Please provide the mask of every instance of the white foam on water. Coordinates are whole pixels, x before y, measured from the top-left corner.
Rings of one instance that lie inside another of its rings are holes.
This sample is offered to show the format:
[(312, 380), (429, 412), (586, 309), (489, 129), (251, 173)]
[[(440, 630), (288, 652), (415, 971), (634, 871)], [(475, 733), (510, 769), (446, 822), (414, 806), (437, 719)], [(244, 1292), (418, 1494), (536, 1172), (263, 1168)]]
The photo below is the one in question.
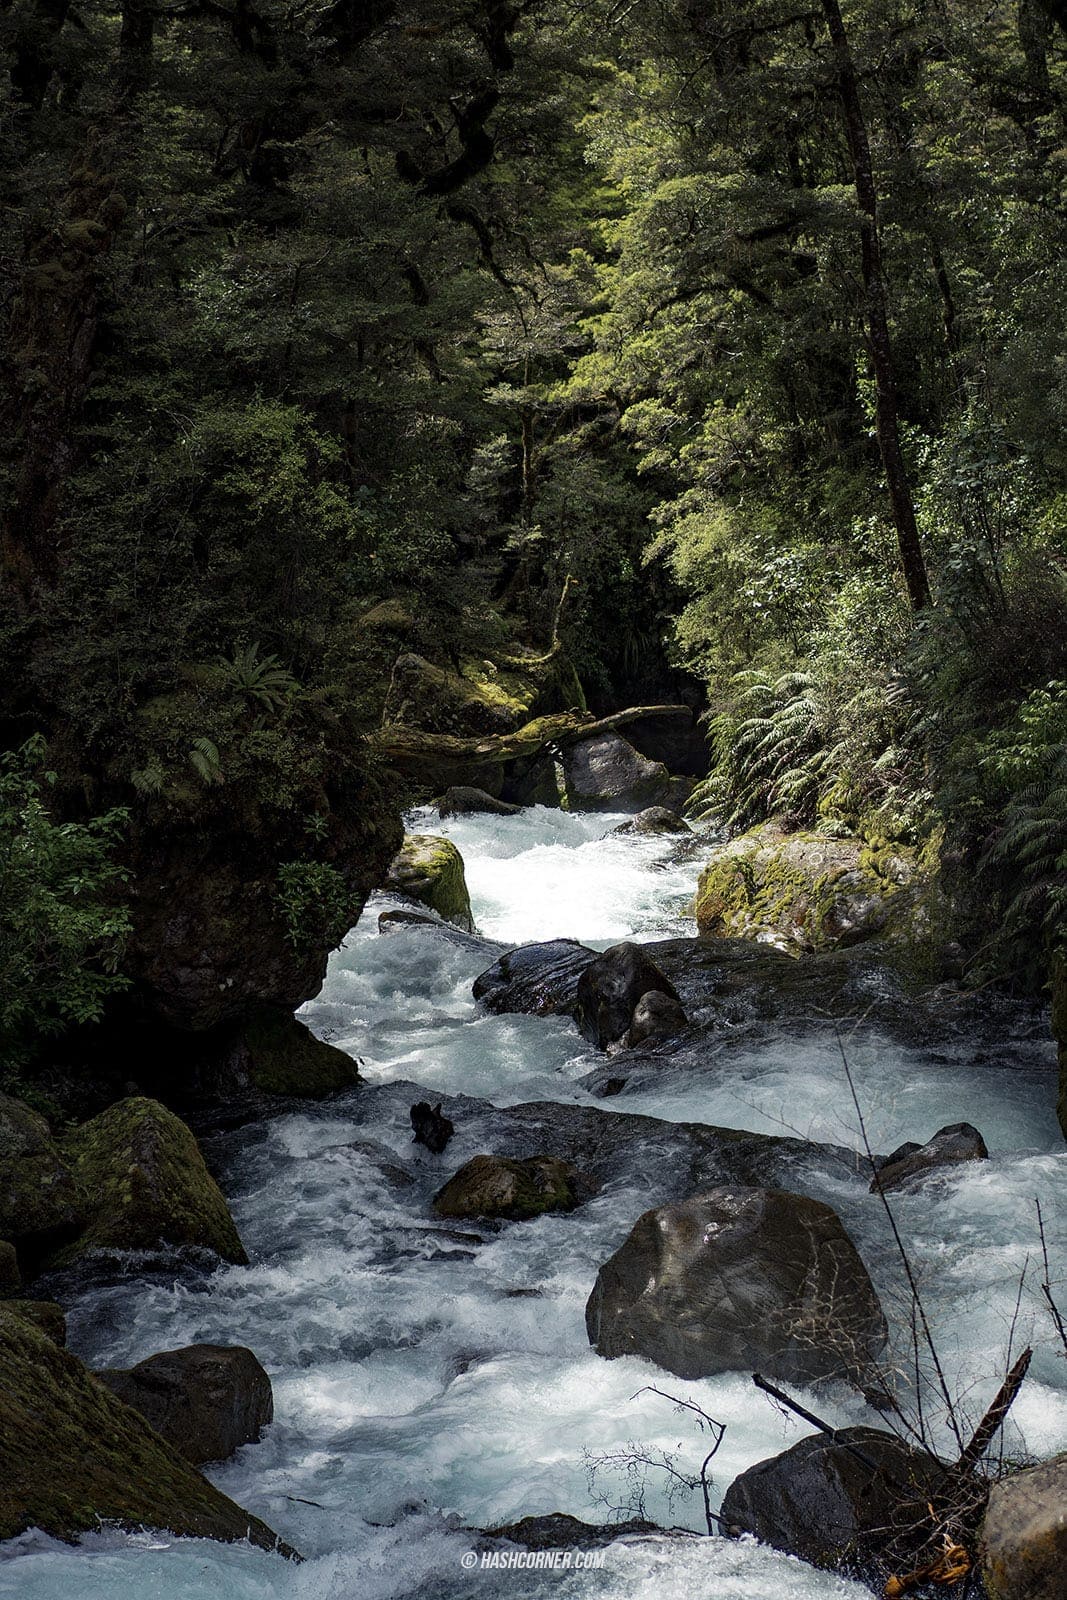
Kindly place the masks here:
[[(625, 1477), (602, 1460), (637, 1441), (693, 1470), (702, 1456), (700, 1434), (648, 1385), (695, 1402), (728, 1427), (713, 1467), (715, 1504), (736, 1473), (799, 1440), (806, 1428), (773, 1407), (740, 1372), (683, 1384), (636, 1357), (604, 1362), (588, 1349), (583, 1310), (597, 1270), (650, 1201), (640, 1183), (611, 1185), (577, 1212), (493, 1229), (435, 1223), (429, 1203), (437, 1184), (479, 1148), (461, 1123), (444, 1159), (412, 1146), (404, 1095), (356, 1095), (242, 1133), (227, 1188), (252, 1264), (191, 1281), (127, 1280), (87, 1295), (70, 1313), (72, 1345), (99, 1365), (126, 1365), (157, 1350), (205, 1340), (249, 1345), (266, 1365), (275, 1389), (275, 1421), (260, 1441), (210, 1471), (213, 1481), (310, 1557), (301, 1567), (248, 1547), (104, 1532), (72, 1549), (35, 1536), (0, 1550), (0, 1591), (33, 1600), (194, 1600), (221, 1592), (236, 1600), (394, 1600), (410, 1595), (642, 1600), (697, 1591), (722, 1600), (845, 1600), (868, 1591), (746, 1542), (665, 1539), (613, 1545), (597, 1572), (465, 1574), (460, 1562), (472, 1539), (463, 1529), (559, 1510), (593, 1521), (634, 1507)], [(980, 1126), (995, 1155), (894, 1202), (956, 1395), (975, 1416), (992, 1395), (1007, 1339), (1035, 1341), (1034, 1367), (1014, 1412), (1009, 1448), (1044, 1455), (1067, 1444), (1067, 1375), (1041, 1304), (1033, 1197), (1040, 1194), (1051, 1245), (1067, 1236), (1067, 1157), (1055, 1139), (1050, 1074), (1039, 1062), (975, 1067), (963, 1045), (934, 1057), (872, 1036), (856, 1037), (849, 1051), (876, 1148), (967, 1118)], [(486, 952), (417, 926), (377, 934), (377, 900), (331, 963), (322, 995), (304, 1011), (312, 1025), (360, 1058), (368, 1082), (409, 1081), (427, 1095), (469, 1093), (501, 1106), (536, 1098), (593, 1103), (578, 1081), (595, 1062), (567, 1020), (483, 1016), (469, 994)], [(410, 828), (449, 834), (464, 853), (476, 920), (483, 934), (510, 942), (563, 935), (597, 945), (680, 932), (702, 858), (683, 842), (610, 835), (619, 818), (576, 816), (534, 808), (515, 817), (410, 818)], [(785, 1027), (780, 1041), (717, 1057), (599, 1106), (858, 1145), (838, 1053), (818, 1038), (792, 1039)], [(857, 1172), (814, 1172), (814, 1186), (841, 1211), (892, 1313), (902, 1278), (882, 1208)], [(700, 1528), (699, 1496), (670, 1503), (664, 1473), (648, 1471), (642, 1504), (651, 1520)], [(833, 1424), (881, 1420), (843, 1385), (805, 1398)]]

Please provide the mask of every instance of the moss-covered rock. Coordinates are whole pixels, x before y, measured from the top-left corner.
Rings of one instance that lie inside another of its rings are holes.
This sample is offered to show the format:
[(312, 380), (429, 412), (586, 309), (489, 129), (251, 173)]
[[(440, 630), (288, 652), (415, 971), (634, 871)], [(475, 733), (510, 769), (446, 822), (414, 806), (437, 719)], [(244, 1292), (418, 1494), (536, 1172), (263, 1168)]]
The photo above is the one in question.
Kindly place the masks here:
[(0, 1540), (34, 1526), (64, 1540), (111, 1520), (127, 1527), (154, 1526), (179, 1535), (235, 1541), (247, 1538), (264, 1549), (278, 1547), (277, 1535), (222, 1494), (155, 1434), (140, 1415), (121, 1402), (78, 1361), (25, 1319), (0, 1306)]
[(456, 665), (442, 666), (410, 651), (398, 657), (394, 665), (385, 710), (386, 722), (417, 727), (429, 732), (461, 735), (509, 732), (546, 713), (585, 708), (584, 694), (572, 665), (560, 651), (546, 657), (513, 655), (496, 659), (465, 657)]
[(393, 892), (428, 906), (443, 918), (471, 933), (474, 927), (462, 856), (454, 844), (446, 838), (430, 835), (409, 835), (391, 864), (385, 886)]
[(436, 1215), (445, 1218), (502, 1218), (510, 1220), (524, 1220), (549, 1212), (568, 1212), (596, 1192), (597, 1185), (569, 1162), (550, 1155), (537, 1155), (519, 1160), (490, 1154), (481, 1154), (468, 1161), (435, 1196), (433, 1206)]
[(0, 1236), (34, 1253), (76, 1232), (82, 1221), (82, 1204), (72, 1172), (56, 1146), (45, 1119), (20, 1101), (0, 1094)]
[(264, 1094), (320, 1099), (352, 1087), (360, 1079), (356, 1063), (347, 1053), (319, 1039), (293, 1015), (264, 1007), (257, 1010), (243, 1028), (241, 1041), (235, 1053), (234, 1065), (237, 1075), (250, 1087)]
[(61, 1145), (85, 1198), (88, 1223), (77, 1240), (54, 1256), (52, 1264), (66, 1266), (93, 1250), (146, 1250), (188, 1246), (207, 1250), (230, 1262), (245, 1264), (248, 1260), (222, 1193), (209, 1173), (192, 1132), (174, 1113), (153, 1100), (137, 1097), (118, 1102), (65, 1137)]
[(774, 822), (763, 824), (720, 849), (701, 875), (695, 903), (698, 929), (704, 935), (761, 939), (793, 951), (823, 951), (851, 945), (891, 932), (911, 921), (915, 907), (914, 882), (916, 874), (914, 859), (901, 849), (875, 848), (860, 839), (809, 832), (788, 833)]
[(981, 1536), (982, 1574), (990, 1600), (1062, 1600), (1067, 1569), (1067, 1454), (1062, 1455), (1004, 1479), (992, 1487)]
[(1058, 1117), (1062, 1131), (1067, 1139), (1067, 954), (1060, 952), (1053, 957), (1051, 976), (1052, 1000), (1052, 1029), (1058, 1045), (1059, 1073)]
[(22, 1281), (15, 1248), (9, 1241), (0, 1239), (0, 1298), (20, 1294), (22, 1286)]
[(3, 1310), (21, 1318), (46, 1336), (55, 1344), (61, 1347), (66, 1344), (66, 1317), (62, 1308), (55, 1302), (21, 1299), (5, 1300)]

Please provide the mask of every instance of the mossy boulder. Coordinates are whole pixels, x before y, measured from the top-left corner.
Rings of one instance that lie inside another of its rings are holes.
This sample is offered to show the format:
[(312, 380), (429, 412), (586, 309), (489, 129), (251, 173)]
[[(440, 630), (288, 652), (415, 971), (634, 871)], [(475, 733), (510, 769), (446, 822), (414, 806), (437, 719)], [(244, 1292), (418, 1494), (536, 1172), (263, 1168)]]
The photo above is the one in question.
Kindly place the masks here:
[(20, 1294), (22, 1286), (22, 1281), (15, 1248), (9, 1241), (0, 1239), (0, 1298)]
[(302, 1023), (290, 1014), (264, 1007), (257, 1010), (244, 1026), (234, 1060), (237, 1077), (262, 1094), (320, 1099), (350, 1088), (360, 1080), (356, 1063), (347, 1053), (318, 1038)]
[(87, 1224), (77, 1240), (60, 1251), (50, 1264), (64, 1267), (94, 1251), (124, 1250), (151, 1251), (169, 1247), (189, 1247), (209, 1251), (227, 1261), (245, 1265), (248, 1259), (222, 1193), (208, 1171), (192, 1132), (175, 1114), (157, 1102), (136, 1096), (119, 1102), (63, 1138), (62, 1147), (85, 1199)]
[(585, 708), (585, 698), (571, 663), (558, 651), (546, 657), (513, 655), (496, 659), (463, 657), (455, 664), (441, 665), (409, 650), (394, 661), (384, 720), (432, 732), (459, 735), (513, 732), (533, 718), (551, 712)]
[(43, 1117), (19, 1100), (0, 1094), (0, 1236), (33, 1254), (76, 1232), (83, 1219), (82, 1203), (72, 1171), (60, 1152)]
[(446, 838), (430, 835), (408, 835), (390, 867), (385, 886), (390, 891), (428, 906), (444, 919), (471, 933), (474, 927), (462, 856), (454, 844)]
[(990, 1600), (1063, 1600), (1067, 1570), (1067, 1453), (1001, 1480), (992, 1487), (981, 1535), (982, 1575)]
[(433, 1210), (441, 1218), (500, 1218), (523, 1221), (548, 1212), (569, 1212), (596, 1192), (597, 1185), (571, 1163), (550, 1155), (535, 1155), (521, 1160), (488, 1154), (480, 1154), (469, 1161), (447, 1182), (434, 1198)]
[(910, 922), (916, 900), (910, 891), (916, 874), (914, 860), (904, 850), (878, 849), (855, 837), (808, 832), (787, 832), (774, 822), (763, 824), (720, 849), (701, 875), (694, 907), (700, 934), (761, 939), (793, 952), (823, 951), (852, 945), (902, 929)]
[(1067, 1139), (1067, 954), (1060, 952), (1053, 958), (1051, 976), (1052, 1000), (1052, 1030), (1058, 1046), (1059, 1074), (1059, 1091), (1057, 1109), (1061, 1129)]
[(176, 1535), (232, 1541), (247, 1539), (263, 1548), (287, 1551), (270, 1528), (219, 1492), (151, 1429), (139, 1414), (121, 1402), (78, 1361), (27, 1320), (0, 1306), (0, 1539), (8, 1539), (33, 1526), (66, 1540), (106, 1522), (166, 1529)]
[(3, 1310), (26, 1321), (60, 1347), (66, 1345), (66, 1314), (56, 1302), (21, 1299), (5, 1300)]

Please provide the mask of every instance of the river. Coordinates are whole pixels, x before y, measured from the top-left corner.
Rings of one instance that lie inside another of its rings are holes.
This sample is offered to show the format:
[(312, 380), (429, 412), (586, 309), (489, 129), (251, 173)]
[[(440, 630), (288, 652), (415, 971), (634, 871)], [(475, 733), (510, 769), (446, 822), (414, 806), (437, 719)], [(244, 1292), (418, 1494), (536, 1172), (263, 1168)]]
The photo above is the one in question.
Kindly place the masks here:
[[(595, 1097), (580, 1080), (604, 1060), (591, 1055), (569, 1020), (482, 1014), (471, 998), (471, 982), (493, 957), (473, 941), (410, 925), (378, 933), (378, 914), (392, 903), (377, 896), (339, 952), (304, 1020), (359, 1059), (364, 1084), (345, 1097), (211, 1137), (208, 1144), (253, 1264), (205, 1276), (139, 1275), (84, 1293), (69, 1310), (71, 1348), (95, 1365), (128, 1365), (158, 1350), (199, 1341), (248, 1344), (274, 1382), (275, 1420), (261, 1441), (209, 1472), (213, 1481), (305, 1553), (303, 1565), (244, 1546), (104, 1530), (71, 1548), (32, 1532), (0, 1549), (0, 1592), (29, 1600), (207, 1600), (400, 1600), (404, 1597), (644, 1597), (700, 1594), (711, 1600), (859, 1600), (869, 1591), (743, 1540), (658, 1538), (613, 1544), (596, 1571), (465, 1571), (473, 1529), (558, 1510), (597, 1522), (633, 1501), (624, 1478), (590, 1461), (635, 1441), (694, 1465), (701, 1442), (667, 1402), (641, 1389), (656, 1382), (727, 1424), (713, 1468), (716, 1499), (741, 1469), (792, 1444), (808, 1429), (757, 1394), (745, 1372), (683, 1384), (636, 1358), (607, 1362), (589, 1350), (582, 1312), (598, 1268), (645, 1209), (671, 1193), (669, 1127), (634, 1150), (596, 1197), (574, 1213), (499, 1227), (439, 1224), (428, 1207), (435, 1189), (470, 1156), (516, 1134), (506, 1109), (533, 1101), (744, 1128), (859, 1148), (836, 1032), (823, 1027), (754, 1029), (642, 1072), (613, 1100)], [(1008, 1339), (1037, 1353), (1004, 1443), (1015, 1459), (1067, 1448), (1067, 1370), (1042, 1307), (1034, 1199), (1040, 1197), (1061, 1281), (1067, 1221), (1067, 1154), (1054, 1116), (1053, 1053), (1045, 1038), (1007, 1024), (929, 1045), (860, 1026), (846, 1044), (874, 1147), (884, 1150), (963, 1118), (981, 1128), (992, 1155), (896, 1202), (951, 1385), (965, 1416), (978, 1416), (995, 1389)], [(713, 841), (611, 835), (616, 818), (532, 808), (512, 818), (413, 816), (409, 827), (451, 835), (464, 855), (478, 932), (505, 945), (564, 934), (600, 948), (628, 936), (650, 941), (693, 932), (684, 912)], [(814, 1158), (798, 1167), (798, 1182), (841, 1212), (892, 1315), (900, 1274), (882, 1214), (861, 1167)], [(442, 1099), (458, 1131), (441, 1157), (411, 1143), (408, 1107), (423, 1098)], [(667, 1502), (663, 1473), (649, 1472), (642, 1492), (647, 1516), (668, 1525), (701, 1527), (699, 1496)], [(835, 1424), (883, 1421), (842, 1384), (800, 1396)]]

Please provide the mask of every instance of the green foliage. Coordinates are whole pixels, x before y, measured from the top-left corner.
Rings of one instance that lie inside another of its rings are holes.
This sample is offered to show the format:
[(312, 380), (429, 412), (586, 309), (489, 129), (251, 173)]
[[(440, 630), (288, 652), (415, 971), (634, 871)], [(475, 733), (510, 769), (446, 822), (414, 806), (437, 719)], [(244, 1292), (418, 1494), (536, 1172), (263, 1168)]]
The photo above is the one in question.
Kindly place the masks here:
[(113, 858), (127, 821), (127, 813), (118, 809), (82, 822), (56, 821), (46, 801), (56, 775), (44, 768), (45, 742), (35, 737), (17, 752), (0, 755), (0, 1057), (8, 1070), (24, 1065), (41, 1041), (71, 1025), (99, 1020), (106, 998), (126, 985), (118, 966), (131, 920), (119, 897), (125, 874)]
[(288, 937), (294, 948), (301, 949), (310, 945), (334, 949), (348, 931), (352, 920), (352, 895), (340, 871), (330, 863), (307, 860), (295, 860), (279, 866), (276, 899), (287, 929)]

